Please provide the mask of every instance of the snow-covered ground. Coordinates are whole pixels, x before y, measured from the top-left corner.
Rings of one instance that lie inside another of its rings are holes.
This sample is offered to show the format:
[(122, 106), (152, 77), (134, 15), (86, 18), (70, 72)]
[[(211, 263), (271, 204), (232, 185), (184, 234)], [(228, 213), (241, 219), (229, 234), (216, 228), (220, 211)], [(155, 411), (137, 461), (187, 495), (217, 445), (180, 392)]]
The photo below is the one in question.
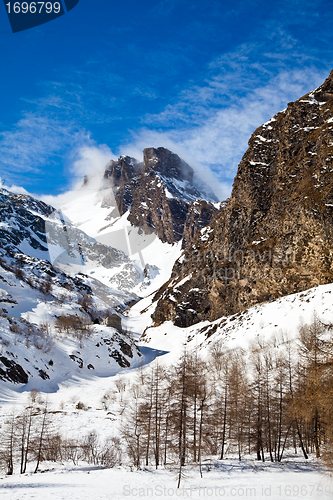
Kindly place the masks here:
[[(282, 463), (258, 462), (249, 458), (239, 461), (231, 458), (221, 461), (204, 461), (202, 480), (197, 467), (186, 465), (180, 489), (177, 491), (177, 470), (171, 466), (157, 470), (152, 468), (136, 471), (124, 466), (104, 470), (85, 465), (77, 466), (47, 464), (42, 464), (43, 473), (18, 475), (0, 478), (0, 494), (3, 499), (17, 500), (33, 498), (37, 500), (48, 498), (61, 499), (114, 499), (132, 497), (236, 498), (305, 499), (333, 499), (333, 484), (327, 473), (320, 467), (320, 463), (287, 454)], [(205, 322), (182, 330), (168, 323), (156, 328), (149, 328), (139, 344), (144, 355), (143, 364), (149, 363), (158, 355), (165, 365), (175, 363), (185, 343), (191, 348), (198, 347), (205, 353), (205, 344), (221, 339), (226, 349), (245, 348), (259, 336), (277, 346), (288, 336), (295, 339), (300, 323), (310, 322), (315, 311), (326, 323), (332, 321), (332, 297), (333, 285), (325, 285), (307, 291), (254, 307), (243, 313), (229, 318), (222, 318), (212, 324)], [(73, 377), (60, 383), (58, 391), (47, 395), (50, 409), (53, 413), (53, 427), (60, 430), (65, 436), (80, 437), (95, 429), (102, 438), (119, 435), (121, 408), (127, 405), (128, 389), (138, 378), (140, 369), (137, 365), (129, 369), (119, 369), (114, 376), (105, 376), (101, 373), (87, 376), (80, 371)], [(19, 411), (27, 401), (27, 387), (21, 386), (10, 387), (3, 381), (0, 385), (1, 400), (0, 413), (2, 418), (15, 408)], [(142, 333), (152, 306), (150, 296), (135, 305), (124, 325), (137, 339)], [(210, 335), (213, 326), (217, 329)]]
[[(146, 365), (157, 357), (164, 364), (169, 366), (176, 363), (183, 351), (185, 345), (189, 351), (197, 348), (204, 356), (212, 342), (221, 342), (225, 350), (241, 348), (246, 351), (251, 344), (259, 339), (278, 349), (282, 348), (286, 341), (297, 339), (299, 326), (312, 321), (314, 313), (326, 323), (333, 322), (332, 302), (333, 298), (333, 284), (316, 287), (300, 293), (281, 298), (276, 301), (262, 304), (251, 308), (243, 312), (227, 318), (221, 318), (212, 323), (205, 321), (187, 328), (178, 328), (169, 321), (157, 327), (147, 327), (151, 322), (150, 315), (154, 307), (152, 300), (153, 294), (135, 304), (130, 310), (128, 317), (123, 318), (123, 328), (129, 337), (136, 342), (142, 353), (142, 357), (135, 360), (131, 368), (118, 368), (114, 371), (92, 370), (85, 371), (79, 369), (71, 376), (59, 383), (58, 393), (49, 394), (50, 401), (57, 406), (61, 402), (82, 399), (83, 403), (99, 412), (101, 408), (101, 398), (106, 391), (113, 387), (117, 378), (121, 377), (131, 383), (137, 376), (138, 366)], [(24, 393), (32, 388), (13, 384), (9, 388), (7, 382), (1, 382), (0, 387), (0, 403), (4, 393), (11, 394), (11, 400), (16, 404), (24, 403)], [(97, 337), (94, 336), (83, 350), (90, 363), (98, 350), (95, 345)], [(40, 321), (45, 321), (46, 306), (40, 307), (32, 311), (30, 320), (39, 323), (36, 315), (41, 314)], [(104, 327), (95, 325), (96, 335), (100, 335)], [(67, 349), (72, 340), (66, 340), (62, 349)], [(99, 421), (98, 428), (102, 425)]]
[(234, 459), (228, 459), (221, 462), (205, 462), (202, 467), (203, 477), (201, 478), (197, 467), (184, 467), (184, 476), (177, 490), (177, 470), (172, 468), (155, 470), (151, 468), (137, 471), (131, 471), (124, 467), (104, 470), (88, 466), (75, 467), (67, 466), (42, 473), (0, 478), (0, 495), (2, 500), (26, 500), (30, 499), (41, 500), (49, 499), (60, 500), (113, 500), (131, 498), (192, 498), (196, 499), (217, 498), (254, 498), (276, 500), (286, 499), (329, 500), (333, 499), (333, 481), (322, 469), (314, 464), (290, 458), (288, 462), (280, 463), (256, 463), (250, 459), (239, 462)]
[[(35, 325), (49, 324), (50, 346), (43, 349), (21, 335), (10, 330), (8, 318), (4, 316), (0, 323), (1, 353), (22, 359), (24, 369), (35, 374), (26, 385), (0, 381), (0, 425), (14, 409), (17, 414), (26, 404), (29, 391), (34, 388), (45, 392), (52, 415), (52, 426), (66, 437), (82, 437), (95, 430), (104, 438), (119, 435), (120, 417), (129, 397), (129, 387), (138, 381), (140, 370), (150, 369), (147, 365), (157, 357), (164, 365), (174, 365), (185, 347), (189, 350), (199, 349), (204, 356), (212, 342), (219, 341), (225, 350), (241, 348), (246, 351), (250, 344), (260, 339), (277, 350), (289, 339), (296, 340), (300, 324), (311, 322), (315, 312), (326, 324), (333, 321), (332, 305), (333, 285), (324, 285), (268, 303), (261, 304), (239, 314), (210, 323), (206, 321), (187, 328), (177, 328), (169, 321), (157, 327), (153, 327), (151, 315), (156, 305), (153, 301), (154, 293), (169, 277), (174, 263), (181, 253), (181, 243), (169, 245), (155, 238), (140, 247), (137, 253), (128, 247), (123, 256), (115, 253), (115, 266), (107, 266), (94, 257), (96, 240), (123, 234), (130, 244), (127, 215), (109, 220), (107, 225), (103, 226), (110, 209), (103, 206), (102, 199), (88, 193), (79, 205), (73, 204), (66, 209), (66, 215), (75, 222), (71, 230), (77, 228), (86, 231), (90, 236), (80, 236), (81, 248), (86, 245), (89, 251), (76, 268), (67, 256), (64, 263), (71, 274), (81, 270), (87, 275), (81, 275), (81, 287), (90, 286), (95, 292), (94, 305), (99, 311), (125, 302), (131, 295), (145, 297), (132, 307), (123, 319), (122, 326), (128, 338), (137, 342), (141, 350), (141, 357), (134, 353), (130, 368), (121, 368), (108, 354), (111, 341), (121, 351), (116, 331), (101, 325), (90, 325), (91, 335), (81, 344), (80, 340), (59, 335), (54, 328), (55, 318), (64, 313), (85, 316), (79, 300), (83, 292), (66, 277), (58, 277), (59, 284), (53, 283), (52, 295), (45, 296), (10, 271), (3, 269), (0, 290), (1, 307), (6, 307), (11, 316), (24, 319)], [(14, 477), (0, 477), (0, 497), (6, 499), (101, 499), (135, 497), (183, 497), (203, 498), (214, 497), (237, 498), (333, 498), (333, 486), (328, 477), (313, 460), (305, 462), (301, 457), (286, 457), (282, 463), (259, 463), (248, 458), (240, 462), (229, 458), (221, 462), (204, 462), (202, 480), (197, 467), (185, 466), (180, 490), (176, 489), (177, 470), (171, 468), (156, 470), (152, 468), (133, 472), (125, 466), (107, 470), (98, 469), (85, 465), (74, 467), (68, 464), (57, 465), (55, 469), (43, 473), (19, 475), (16, 468)], [(39, 275), (45, 278), (47, 266), (35, 275), (37, 263), (25, 261), (24, 274), (36, 280)], [(38, 375), (39, 368), (50, 374), (50, 384)], [(21, 248), (32, 257), (37, 257), (33, 248)], [(62, 279), (73, 285), (70, 290), (60, 285)], [(42, 464), (41, 469), (54, 469), (54, 464)], [(60, 219), (59, 228), (63, 232), (63, 224)]]

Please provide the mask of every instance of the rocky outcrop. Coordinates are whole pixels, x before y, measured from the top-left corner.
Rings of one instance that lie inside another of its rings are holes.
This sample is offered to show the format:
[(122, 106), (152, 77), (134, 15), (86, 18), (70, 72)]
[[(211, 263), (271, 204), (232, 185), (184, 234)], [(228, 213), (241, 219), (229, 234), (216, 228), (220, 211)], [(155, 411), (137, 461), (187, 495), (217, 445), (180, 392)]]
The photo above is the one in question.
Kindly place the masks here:
[[(135, 159), (128, 156), (122, 156), (116, 161), (111, 160), (104, 174), (104, 179), (110, 183), (113, 189), (113, 192), (116, 199), (118, 210), (121, 216), (129, 209), (133, 201), (132, 192), (133, 191), (132, 180), (139, 174), (143, 164), (138, 163)], [(112, 214), (111, 212), (110, 217), (116, 217), (118, 213)], [(105, 206), (108, 206), (108, 200), (105, 200)]]
[(205, 200), (196, 200), (189, 205), (188, 211), (185, 222), (183, 231), (183, 235), (182, 248), (184, 249), (190, 246), (202, 228), (208, 225), (212, 219), (214, 214), (216, 214), (218, 210), (215, 206)]
[(11, 193), (4, 189), (0, 189), (0, 219), (2, 223), (0, 229), (0, 245), (4, 248), (11, 250), (15, 249), (25, 240), (31, 248), (42, 251), (47, 252), (47, 244), (45, 232), (45, 222), (44, 218), (50, 215), (54, 209), (42, 202), (25, 195), (16, 195)]
[(106, 325), (104, 326), (115, 328), (118, 332), (122, 333), (122, 328), (121, 317), (116, 314), (110, 314), (102, 323), (102, 325)]
[(0, 379), (5, 381), (9, 381), (14, 383), (18, 383), (25, 384), (28, 382), (29, 378), (27, 374), (24, 370), (19, 364), (12, 360), (4, 356), (0, 356)]
[[(164, 148), (148, 148), (143, 151), (143, 164), (130, 157), (121, 156), (117, 162), (111, 161), (103, 177), (112, 185), (120, 216), (129, 211), (128, 220), (134, 227), (145, 227), (152, 228), (162, 242), (174, 243), (182, 239), (185, 227), (187, 227), (184, 242), (189, 242), (197, 232), (209, 222), (216, 209), (211, 201), (218, 201), (213, 198), (210, 202), (204, 199), (207, 195), (203, 194), (196, 186), (193, 181), (194, 173), (193, 169), (177, 155)], [(113, 212), (108, 216), (111, 218), (117, 215)], [(104, 206), (108, 206), (108, 200), (105, 200)]]
[(167, 178), (182, 181), (186, 181), (192, 184), (193, 182), (193, 177), (194, 173), (192, 168), (176, 154), (162, 147), (156, 148), (146, 148), (143, 152), (143, 174), (151, 169), (155, 172)]
[(193, 243), (176, 263), (170, 281), (154, 296), (158, 303), (153, 317), (157, 325), (171, 319), (177, 326), (187, 326), (204, 319), (213, 320), (221, 316), (234, 314), (255, 304), (304, 290), (317, 285), (332, 282), (333, 278), (333, 105), (333, 71), (322, 86), (299, 99), (255, 131), (249, 142), (249, 146), (240, 163), (233, 187), (231, 198), (215, 216), (210, 224), (200, 232)]

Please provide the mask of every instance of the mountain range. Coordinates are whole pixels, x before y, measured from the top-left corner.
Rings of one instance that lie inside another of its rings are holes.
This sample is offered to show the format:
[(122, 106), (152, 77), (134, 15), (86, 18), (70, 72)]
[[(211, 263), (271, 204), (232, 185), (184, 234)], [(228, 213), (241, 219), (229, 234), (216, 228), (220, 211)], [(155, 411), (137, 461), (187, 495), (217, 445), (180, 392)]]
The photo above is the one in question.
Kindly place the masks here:
[[(279, 304), (289, 304), (292, 296), (302, 310), (302, 292), (312, 289), (305, 297), (317, 303), (323, 286), (333, 282), (332, 258), (333, 95), (333, 72), (320, 87), (297, 100), (253, 132), (235, 178), (230, 199), (220, 203), (207, 185), (197, 179), (193, 169), (177, 155), (162, 147), (143, 149), (143, 162), (127, 156), (108, 162), (98, 186), (86, 175), (76, 197), (58, 209), (30, 196), (13, 194), (2, 188), (0, 192), (0, 344), (0, 379), (29, 388), (40, 387), (56, 391), (60, 384), (76, 376), (107, 376), (148, 361), (137, 346), (138, 339), (166, 352), (180, 338), (205, 345), (220, 337), (236, 338), (255, 308), (265, 308), (266, 316)], [(283, 318), (283, 305), (279, 315)]]

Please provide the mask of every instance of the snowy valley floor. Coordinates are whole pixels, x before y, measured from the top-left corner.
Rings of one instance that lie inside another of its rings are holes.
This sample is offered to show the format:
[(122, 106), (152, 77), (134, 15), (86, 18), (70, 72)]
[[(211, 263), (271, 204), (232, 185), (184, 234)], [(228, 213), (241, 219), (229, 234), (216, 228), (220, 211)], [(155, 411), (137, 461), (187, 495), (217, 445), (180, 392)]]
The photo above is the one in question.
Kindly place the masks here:
[[(172, 468), (155, 470), (153, 467), (138, 471), (124, 466), (111, 469), (102, 469), (82, 464), (76, 467), (70, 464), (41, 463), (40, 473), (19, 475), (17, 467), (13, 476), (0, 476), (0, 500), (20, 500), (24, 499), (47, 500), (94, 500), (136, 498), (214, 498), (325, 499), (333, 500), (333, 479), (322, 469), (317, 461), (285, 454), (282, 463), (258, 462), (248, 458), (241, 461), (229, 458), (222, 461), (205, 461), (203, 465), (203, 478), (201, 478), (197, 466), (186, 466), (180, 489), (177, 490), (177, 470)], [(150, 371), (152, 360), (157, 356), (161, 365), (169, 366), (176, 363), (186, 340), (189, 346), (204, 343), (206, 339), (205, 331), (199, 331), (205, 324), (196, 325), (182, 330), (168, 323), (156, 328), (153, 337), (151, 328), (146, 335), (148, 342), (139, 342), (143, 355), (143, 368), (122, 369), (116, 376), (97, 377), (90, 373), (86, 376), (78, 369), (70, 378), (64, 378), (57, 392), (50, 391), (47, 396), (52, 417), (52, 427), (68, 437), (75, 438), (96, 430), (101, 437), (118, 436), (122, 410), (127, 404), (132, 384), (137, 383), (141, 369)], [(315, 311), (327, 322), (331, 322), (333, 285), (326, 285), (249, 309), (245, 314), (217, 321), (216, 338), (224, 341), (226, 346), (246, 348), (248, 344), (259, 332), (264, 338), (279, 337), (280, 329), (293, 338), (301, 321), (308, 322)], [(6, 382), (0, 382), (0, 424), (13, 411), (18, 412), (26, 405), (28, 396), (27, 387), (10, 388)], [(132, 308), (132, 316), (125, 320), (125, 328), (137, 341), (148, 322), (149, 310), (141, 315), (142, 308), (150, 305), (152, 298), (147, 298)], [(45, 387), (41, 385), (39, 389), (46, 395)]]
[(134, 471), (121, 467), (103, 470), (85, 466), (73, 468), (69, 466), (58, 469), (48, 470), (42, 473), (18, 476), (4, 477), (0, 479), (0, 497), (4, 500), (18, 500), (27, 499), (44, 500), (48, 499), (63, 500), (95, 500), (137, 498), (237, 498), (267, 498), (272, 500), (285, 499), (333, 499), (333, 480), (311, 461), (307, 463), (301, 459), (286, 458), (283, 463), (261, 463), (250, 460), (241, 461), (226, 458), (223, 462), (206, 462), (203, 466), (203, 478), (201, 478), (197, 467), (185, 467), (182, 481), (179, 489), (177, 489), (177, 470), (149, 469)]

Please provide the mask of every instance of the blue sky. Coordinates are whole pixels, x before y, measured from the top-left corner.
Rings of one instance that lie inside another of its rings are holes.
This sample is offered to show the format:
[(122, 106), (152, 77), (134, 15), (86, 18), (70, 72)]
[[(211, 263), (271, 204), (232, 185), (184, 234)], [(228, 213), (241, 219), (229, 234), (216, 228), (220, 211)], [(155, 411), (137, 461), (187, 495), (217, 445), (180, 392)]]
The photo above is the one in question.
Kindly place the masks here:
[(256, 128), (292, 101), (321, 84), (333, 68), (333, 2), (314, 0), (263, 1), (169, 0), (141, 1), (81, 0), (71, 12), (45, 25), (16, 34), (12, 34), (4, 6), (0, 10), (1, 63), (0, 176), (6, 185), (18, 185), (35, 194), (57, 194), (68, 190), (86, 172), (100, 176), (97, 163), (124, 153), (139, 157), (143, 148), (164, 146), (178, 153), (194, 167), (197, 173), (213, 185), (220, 200), (228, 196), (238, 164), (247, 147), (248, 138)]

